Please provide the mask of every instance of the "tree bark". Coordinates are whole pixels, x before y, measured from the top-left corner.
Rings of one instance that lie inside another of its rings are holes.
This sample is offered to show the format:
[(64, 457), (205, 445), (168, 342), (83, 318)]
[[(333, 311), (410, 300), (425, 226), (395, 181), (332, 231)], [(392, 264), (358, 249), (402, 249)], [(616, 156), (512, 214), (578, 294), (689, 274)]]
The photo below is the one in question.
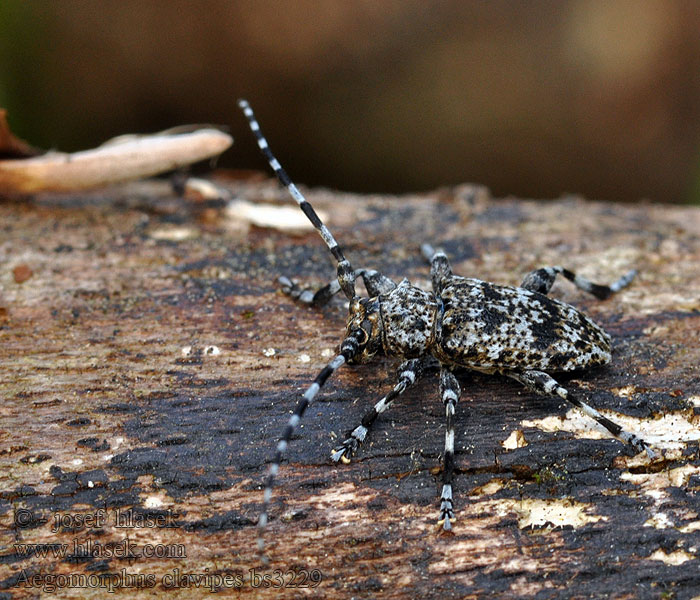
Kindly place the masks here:
[[(313, 230), (288, 231), (274, 209), (292, 203), (273, 182), (225, 182), (235, 199), (272, 205), (267, 227), (222, 201), (193, 201), (175, 197), (165, 183), (146, 182), (89, 194), (38, 197), (1, 204), (0, 382), (0, 591), (13, 599), (35, 597), (53, 583), (64, 597), (104, 597), (105, 589), (144, 598), (158, 592), (188, 598), (197, 586), (237, 597), (439, 598), (693, 598), (700, 588), (700, 461), (698, 424), (700, 409), (700, 211), (696, 208), (590, 202), (573, 196), (552, 201), (491, 198), (485, 189), (469, 185), (406, 197), (360, 196), (313, 189), (307, 194), (354, 264), (429, 288), (429, 271), (418, 250), (424, 241), (445, 249), (456, 273), (516, 286), (530, 269), (559, 264), (603, 284), (636, 267), (640, 274), (630, 287), (602, 303), (562, 279), (550, 294), (578, 307), (612, 334), (613, 362), (608, 366), (558, 377), (564, 386), (579, 391), (594, 406), (665, 451), (656, 463), (633, 453), (561, 401), (536, 396), (502, 377), (459, 372), (462, 394), (456, 418), (455, 530), (442, 535), (436, 526), (445, 422), (435, 374), (430, 373), (382, 415), (350, 465), (332, 464), (329, 452), (394, 383), (395, 358), (377, 357), (371, 364), (341, 368), (312, 403), (291, 443), (274, 490), (266, 539), (270, 565), (261, 564), (254, 543), (266, 464), (300, 394), (333, 355), (344, 331), (346, 304), (340, 293), (325, 309), (310, 309), (280, 293), (276, 278), (284, 274), (315, 288), (328, 282), (335, 272), (330, 254)], [(56, 544), (60, 557), (17, 544)]]

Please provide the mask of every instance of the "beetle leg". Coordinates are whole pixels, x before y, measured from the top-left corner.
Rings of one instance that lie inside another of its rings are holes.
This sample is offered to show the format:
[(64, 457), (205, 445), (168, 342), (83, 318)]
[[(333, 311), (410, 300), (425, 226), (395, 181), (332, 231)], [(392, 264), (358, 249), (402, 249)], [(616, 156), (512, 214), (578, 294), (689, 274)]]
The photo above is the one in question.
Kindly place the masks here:
[[(302, 288), (296, 283), (286, 276), (282, 276), (277, 279), (283, 292), (299, 302), (315, 307), (321, 307), (328, 303), (341, 289), (337, 279), (333, 279), (326, 285), (315, 291), (315, 292), (307, 288)], [(362, 277), (366, 288), (370, 297), (374, 297), (383, 293), (387, 293), (394, 289), (396, 285), (391, 279), (374, 270), (366, 269), (359, 269), (355, 271), (355, 277)]]
[(524, 372), (504, 371), (505, 375), (517, 380), (531, 390), (542, 395), (555, 396), (565, 400), (577, 407), (583, 412), (601, 425), (614, 436), (632, 447), (638, 452), (645, 451), (650, 459), (658, 458), (658, 454), (643, 440), (636, 435), (625, 430), (618, 424), (604, 416), (595, 409), (579, 399), (558, 383), (553, 377), (543, 371), (529, 370)]
[(578, 288), (590, 293), (599, 299), (606, 299), (628, 285), (632, 280), (636, 274), (636, 270), (631, 270), (614, 282), (608, 285), (597, 284), (577, 275), (571, 271), (560, 266), (553, 266), (551, 267), (545, 267), (532, 271), (526, 275), (519, 287), (532, 291), (541, 293), (546, 295), (549, 291), (555, 280), (557, 275), (561, 274)]
[(393, 389), (373, 406), (363, 417), (360, 424), (351, 432), (341, 445), (333, 449), (331, 456), (333, 461), (338, 462), (349, 463), (351, 458), (365, 438), (369, 430), (379, 415), (388, 409), (395, 399), (407, 389), (416, 383), (423, 373), (425, 358), (407, 360), (401, 364), (397, 371), (398, 381)]
[(432, 286), (434, 292), (438, 297), (445, 283), (453, 274), (449, 261), (445, 253), (441, 250), (436, 250), (428, 244), (423, 244), (421, 247), (422, 255), (430, 262), (431, 268), (431, 272)]
[(340, 292), (340, 286), (335, 278), (328, 284), (315, 291), (315, 292), (307, 288), (302, 288), (295, 282), (285, 276), (280, 276), (278, 281), (283, 292), (295, 300), (308, 305), (316, 307), (322, 306), (328, 303), (336, 293)]
[(445, 407), (446, 421), (445, 446), (443, 461), (443, 474), (442, 478), (443, 484), (441, 496), (440, 514), (438, 524), (446, 531), (451, 531), (452, 523), (455, 519), (452, 498), (452, 484), (454, 472), (454, 419), (455, 409), (461, 392), (459, 383), (454, 375), (450, 370), (443, 366), (440, 372), (440, 392)]

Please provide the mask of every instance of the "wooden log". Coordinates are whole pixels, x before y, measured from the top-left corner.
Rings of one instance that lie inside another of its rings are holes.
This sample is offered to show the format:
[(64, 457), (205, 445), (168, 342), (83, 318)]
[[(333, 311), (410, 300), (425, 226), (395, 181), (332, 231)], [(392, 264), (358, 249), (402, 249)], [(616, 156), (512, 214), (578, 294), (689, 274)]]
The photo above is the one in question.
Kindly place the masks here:
[(603, 283), (634, 267), (640, 270), (636, 282), (602, 303), (561, 280), (551, 294), (583, 309), (613, 335), (613, 364), (560, 378), (570, 389), (580, 389), (593, 405), (665, 450), (665, 459), (651, 465), (559, 401), (533, 395), (507, 379), (460, 372), (463, 391), (456, 419), (455, 531), (441, 535), (436, 526), (444, 419), (435, 375), (429, 375), (381, 417), (351, 465), (331, 464), (329, 451), (393, 383), (394, 361), (380, 356), (370, 365), (341, 368), (309, 410), (282, 466), (273, 498), (267, 540), (271, 565), (261, 565), (254, 543), (265, 465), (299, 395), (333, 353), (343, 334), (346, 308), (340, 296), (321, 311), (298, 305), (279, 292), (275, 279), (283, 273), (314, 287), (326, 283), (334, 271), (328, 252), (314, 231), (289, 231), (274, 225), (275, 206), (290, 206), (284, 192), (270, 181), (226, 183), (235, 199), (273, 205), (268, 226), (253, 225), (223, 201), (191, 202), (174, 196), (165, 183), (146, 182), (88, 194), (36, 197), (24, 203), (0, 203), (0, 354), (0, 594), (27, 599), (55, 587), (60, 597), (103, 597), (110, 588), (133, 597), (190, 597), (202, 588), (242, 597), (405, 598), (409, 597), (510, 598), (692, 598), (700, 587), (700, 453), (699, 449), (700, 211), (694, 207), (613, 204), (568, 197), (549, 202), (490, 198), (485, 189), (469, 185), (406, 197), (359, 196), (312, 189), (308, 194), (355, 265), (375, 268), (398, 280), (405, 276), (429, 290), (429, 275), (418, 248), (424, 241), (446, 250), (457, 273), (516, 286), (535, 267), (560, 264)]

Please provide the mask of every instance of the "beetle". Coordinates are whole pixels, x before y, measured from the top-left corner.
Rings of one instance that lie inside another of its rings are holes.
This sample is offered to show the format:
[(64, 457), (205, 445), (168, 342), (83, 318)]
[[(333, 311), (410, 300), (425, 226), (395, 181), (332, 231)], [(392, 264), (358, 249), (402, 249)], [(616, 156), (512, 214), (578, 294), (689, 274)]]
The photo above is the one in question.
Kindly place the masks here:
[[(432, 292), (425, 291), (404, 279), (398, 283), (372, 269), (354, 269), (331, 233), (273, 155), (248, 102), (240, 99), (239, 104), (271, 168), (323, 239), (336, 262), (337, 277), (315, 293), (301, 289), (285, 276), (279, 279), (286, 293), (305, 304), (321, 305), (341, 290), (349, 301), (346, 331), (338, 353), (319, 373), (298, 402), (279, 441), (266, 478), (262, 509), (258, 522), (258, 548), (264, 550), (263, 538), (275, 478), (289, 442), (303, 415), (330, 376), (345, 363), (367, 363), (379, 352), (401, 359), (394, 388), (374, 405), (331, 455), (333, 461), (349, 462), (379, 415), (388, 409), (394, 400), (417, 382), (428, 366), (439, 365), (439, 391), (445, 409), (446, 427), (438, 524), (445, 531), (451, 530), (455, 516), (453, 503), (454, 447), (454, 417), (461, 390), (453, 371), (458, 368), (508, 376), (536, 393), (563, 399), (578, 408), (636, 451), (645, 452), (651, 460), (659, 456), (644, 440), (603, 415), (557, 382), (551, 373), (585, 369), (609, 363), (611, 359), (611, 337), (597, 324), (573, 306), (547, 296), (558, 274), (562, 275), (576, 286), (600, 299), (606, 299), (631, 283), (637, 271), (630, 271), (609, 285), (596, 284), (561, 266), (544, 267), (528, 273), (519, 287), (500, 285), (454, 274), (444, 252), (424, 243), (420, 249), (430, 265)], [(355, 287), (357, 278), (362, 278), (369, 297), (358, 297)]]

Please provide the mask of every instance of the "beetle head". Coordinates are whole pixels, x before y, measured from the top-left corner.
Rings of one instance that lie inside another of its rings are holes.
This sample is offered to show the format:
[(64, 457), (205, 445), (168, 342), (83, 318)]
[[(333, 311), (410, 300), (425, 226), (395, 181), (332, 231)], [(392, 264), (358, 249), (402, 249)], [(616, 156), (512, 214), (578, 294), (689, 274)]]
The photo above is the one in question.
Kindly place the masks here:
[(364, 363), (369, 361), (382, 347), (382, 323), (380, 315), (378, 298), (361, 298), (356, 296), (350, 301), (348, 318), (346, 328), (346, 335), (353, 331), (361, 330), (364, 334), (364, 338), (360, 344), (360, 350), (356, 356), (351, 360), (355, 363)]

